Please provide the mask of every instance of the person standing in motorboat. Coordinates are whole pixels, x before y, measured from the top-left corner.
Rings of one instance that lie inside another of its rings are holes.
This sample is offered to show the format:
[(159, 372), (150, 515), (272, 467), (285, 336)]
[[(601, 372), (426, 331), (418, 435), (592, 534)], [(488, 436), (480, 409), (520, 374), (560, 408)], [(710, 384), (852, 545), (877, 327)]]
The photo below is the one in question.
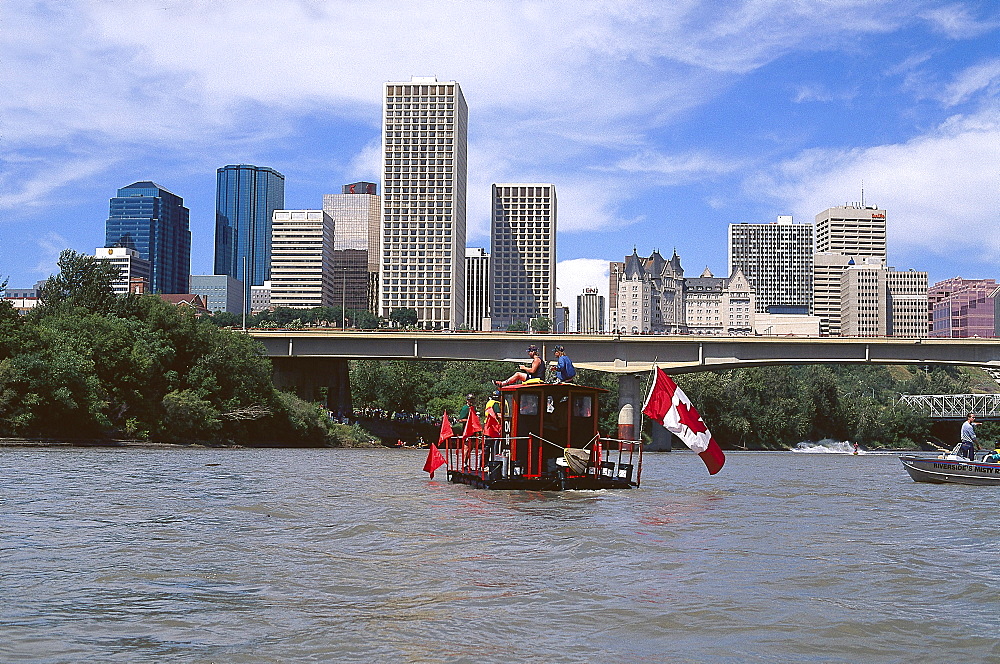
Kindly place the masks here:
[(976, 415), (973, 413), (969, 413), (966, 421), (961, 428), (961, 439), (959, 453), (960, 456), (964, 456), (971, 460), (975, 460), (975, 455), (977, 439), (976, 433), (974, 427), (982, 423), (975, 421)]

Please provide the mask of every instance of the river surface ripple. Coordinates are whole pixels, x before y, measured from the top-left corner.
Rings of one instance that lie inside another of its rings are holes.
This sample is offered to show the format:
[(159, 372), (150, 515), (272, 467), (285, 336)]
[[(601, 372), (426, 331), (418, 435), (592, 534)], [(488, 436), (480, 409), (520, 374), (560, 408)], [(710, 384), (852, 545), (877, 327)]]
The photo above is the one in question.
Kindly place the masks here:
[(647, 456), (640, 490), (550, 493), (480, 491), (425, 478), (422, 451), (356, 450), (0, 449), (0, 661), (7, 662), (941, 662), (998, 661), (1000, 618), (995, 488), (914, 484), (893, 455), (731, 453), (723, 473), (710, 478), (698, 458), (687, 451)]

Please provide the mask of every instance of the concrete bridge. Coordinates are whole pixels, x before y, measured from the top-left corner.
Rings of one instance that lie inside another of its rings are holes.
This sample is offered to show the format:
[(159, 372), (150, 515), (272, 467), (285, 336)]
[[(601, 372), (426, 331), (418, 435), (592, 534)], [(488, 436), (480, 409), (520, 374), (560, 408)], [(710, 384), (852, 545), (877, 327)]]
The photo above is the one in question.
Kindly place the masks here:
[(324, 391), (331, 409), (347, 410), (351, 407), (347, 361), (353, 359), (444, 360), (481, 360), (525, 362), (527, 345), (537, 344), (546, 362), (553, 360), (552, 347), (561, 343), (577, 367), (619, 374), (619, 407), (630, 403), (637, 414), (640, 409), (639, 377), (655, 363), (671, 374), (750, 367), (798, 364), (948, 364), (1000, 368), (1000, 339), (941, 339), (780, 337), (634, 336), (509, 333), (397, 332), (320, 330), (253, 330), (248, 332), (262, 343), (275, 366), (275, 383), (314, 400)]
[(315, 359), (493, 360), (524, 362), (526, 345), (537, 344), (545, 361), (554, 360), (550, 349), (557, 344), (563, 344), (576, 366), (621, 374), (633, 374), (648, 371), (654, 362), (670, 373), (680, 373), (770, 365), (844, 363), (969, 365), (1000, 368), (1000, 339), (932, 339), (874, 338), (653, 336), (565, 335), (517, 333), (375, 332), (320, 330), (253, 331), (249, 333), (262, 342), (269, 357), (301, 360), (307, 365)]

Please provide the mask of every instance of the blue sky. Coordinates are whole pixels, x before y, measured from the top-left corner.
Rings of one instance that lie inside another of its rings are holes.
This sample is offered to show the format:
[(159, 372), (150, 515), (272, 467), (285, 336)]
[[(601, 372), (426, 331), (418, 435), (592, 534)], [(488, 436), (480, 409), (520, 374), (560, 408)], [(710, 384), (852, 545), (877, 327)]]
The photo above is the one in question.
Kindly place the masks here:
[(553, 182), (558, 192), (559, 299), (571, 304), (585, 285), (606, 289), (606, 263), (633, 251), (678, 251), (688, 276), (725, 273), (727, 224), (770, 221), (786, 213), (805, 223), (827, 207), (861, 200), (887, 208), (890, 265), (929, 271), (930, 279), (1000, 277), (1000, 5), (994, 2), (831, 0), (783, 0), (635, 2), (347, 2), (292, 0), (195, 2), (184, 0), (24, 1), (0, 7), (0, 277), (21, 288), (53, 273), (58, 252), (69, 247), (88, 254), (103, 244), (109, 197), (132, 181), (151, 179), (184, 198), (191, 211), (193, 273), (211, 273), (216, 168), (233, 162), (273, 166), (286, 175), (286, 208), (316, 208), (344, 182), (379, 178), (381, 83), (429, 75), (460, 82), (470, 108), (468, 246), (489, 246), (489, 185), (494, 182)]

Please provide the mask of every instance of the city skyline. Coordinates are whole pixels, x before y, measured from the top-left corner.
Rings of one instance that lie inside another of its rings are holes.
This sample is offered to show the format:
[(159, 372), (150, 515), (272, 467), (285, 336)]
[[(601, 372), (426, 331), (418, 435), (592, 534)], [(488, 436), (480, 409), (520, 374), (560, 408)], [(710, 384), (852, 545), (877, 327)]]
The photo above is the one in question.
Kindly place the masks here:
[[(487, 246), (492, 182), (553, 182), (561, 193), (556, 300), (571, 306), (586, 285), (607, 293), (607, 264), (639, 246), (641, 253), (678, 248), (692, 274), (725, 272), (727, 226), (742, 222), (765, 223), (783, 214), (808, 222), (822, 210), (864, 198), (887, 211), (889, 265), (929, 271), (931, 280), (997, 277), (1000, 242), (993, 231), (1000, 215), (1000, 61), (998, 9), (990, 3), (925, 1), (869, 3), (845, 0), (820, 3), (687, 3), (656, 9), (498, 3), (473, 16), (443, 4), (386, 5), (367, 20), (344, 23), (340, 6), (283, 2), (209, 7), (181, 1), (164, 8), (138, 5), (125, 12), (83, 2), (8, 7), (5, 68), (12, 93), (1, 101), (6, 119), (0, 189), (0, 277), (24, 287), (52, 273), (61, 248), (88, 253), (101, 244), (107, 203), (121, 183), (152, 179), (183, 198), (191, 213), (193, 274), (211, 273), (216, 169), (225, 164), (255, 163), (287, 175), (286, 209), (315, 209), (344, 182), (371, 181), (380, 184), (382, 85), (416, 75), (460, 82), (469, 106), (468, 246)], [(256, 38), (261, 23), (268, 24), (272, 38)], [(141, 35), (125, 28), (137, 21), (145, 26)]]

